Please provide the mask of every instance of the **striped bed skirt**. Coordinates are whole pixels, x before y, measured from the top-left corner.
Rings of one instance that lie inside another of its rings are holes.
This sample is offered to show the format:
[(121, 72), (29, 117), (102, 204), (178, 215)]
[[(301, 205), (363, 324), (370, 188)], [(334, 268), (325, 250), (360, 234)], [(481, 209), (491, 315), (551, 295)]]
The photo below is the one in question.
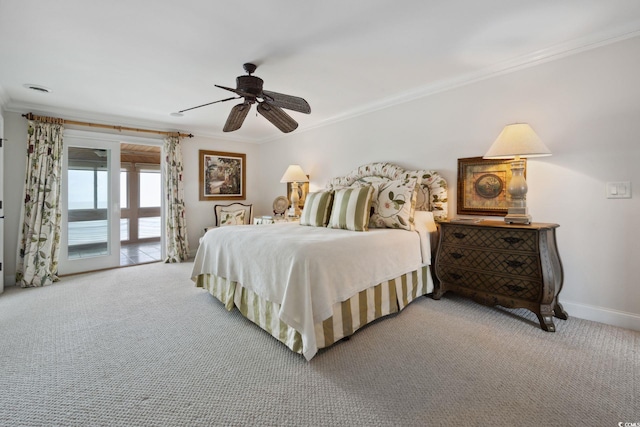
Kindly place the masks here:
[[(377, 319), (400, 311), (416, 298), (433, 291), (433, 282), (429, 266), (425, 265), (419, 269), (364, 290), (345, 301), (334, 304), (332, 316), (315, 324), (316, 345), (318, 349), (328, 347), (345, 337), (349, 336), (365, 325)], [(222, 302), (227, 310), (231, 311), (235, 307), (248, 319), (262, 328), (293, 351), (302, 354), (303, 350), (303, 341), (300, 333), (278, 318), (280, 305), (262, 298), (255, 293), (236, 282), (208, 274), (203, 274), (196, 277), (196, 286), (206, 289), (209, 293)]]

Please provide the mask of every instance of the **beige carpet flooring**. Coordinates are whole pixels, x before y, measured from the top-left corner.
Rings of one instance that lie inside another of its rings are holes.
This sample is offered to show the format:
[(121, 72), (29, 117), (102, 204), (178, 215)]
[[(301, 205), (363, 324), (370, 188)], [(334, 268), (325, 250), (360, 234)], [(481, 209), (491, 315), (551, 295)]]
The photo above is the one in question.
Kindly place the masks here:
[(158, 263), (68, 277), (50, 287), (29, 289), (9, 288), (0, 297), (0, 426), (10, 426), (406, 426), (617, 426), (621, 423), (640, 423), (640, 333), (574, 318), (556, 321), (557, 333), (542, 332), (534, 316), (525, 311), (485, 307), (448, 293), (440, 302), (421, 297), (399, 314), (379, 321), (316, 356), (310, 363), (292, 352), (236, 312), (229, 312), (205, 291), (194, 287), (189, 278), (191, 263), (169, 265)]

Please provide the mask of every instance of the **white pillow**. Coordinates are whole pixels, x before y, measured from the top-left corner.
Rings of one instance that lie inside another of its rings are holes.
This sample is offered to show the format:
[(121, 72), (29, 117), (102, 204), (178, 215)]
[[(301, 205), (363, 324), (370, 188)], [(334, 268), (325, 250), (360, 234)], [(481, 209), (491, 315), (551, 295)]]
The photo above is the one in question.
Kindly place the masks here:
[(373, 212), (370, 219), (369, 226), (373, 228), (393, 228), (409, 230), (414, 230), (414, 217), (417, 193), (416, 190), (417, 178), (408, 178), (399, 180), (385, 182), (378, 184), (372, 200), (372, 208)]
[(235, 225), (245, 225), (245, 218), (246, 210), (242, 209), (236, 210), (231, 211), (222, 209), (220, 212), (220, 226)]

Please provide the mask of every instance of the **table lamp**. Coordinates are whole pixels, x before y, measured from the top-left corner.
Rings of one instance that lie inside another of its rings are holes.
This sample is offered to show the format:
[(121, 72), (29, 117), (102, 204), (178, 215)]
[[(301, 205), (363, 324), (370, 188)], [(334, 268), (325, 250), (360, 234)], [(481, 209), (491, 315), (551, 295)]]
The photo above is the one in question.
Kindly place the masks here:
[(511, 197), (511, 201), (508, 208), (508, 213), (504, 219), (506, 223), (530, 224), (532, 219), (528, 212), (526, 204), (526, 195), (528, 188), (524, 175), (524, 162), (521, 158), (550, 156), (551, 152), (540, 139), (531, 127), (525, 123), (507, 124), (483, 158), (488, 159), (513, 159), (511, 166), (512, 176), (508, 186), (508, 191)]
[(290, 165), (285, 172), (281, 179), (280, 183), (291, 183), (291, 191), (290, 198), (291, 206), (289, 212), (289, 216), (299, 217), (301, 212), (298, 205), (299, 203), (298, 182), (308, 182), (309, 179), (303, 170), (299, 165)]

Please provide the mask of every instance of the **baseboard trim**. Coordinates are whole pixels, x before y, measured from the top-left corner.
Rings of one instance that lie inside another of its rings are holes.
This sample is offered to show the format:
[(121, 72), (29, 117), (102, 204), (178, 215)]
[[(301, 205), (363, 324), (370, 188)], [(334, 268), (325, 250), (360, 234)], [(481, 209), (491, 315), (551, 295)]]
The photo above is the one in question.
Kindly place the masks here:
[(570, 316), (574, 317), (598, 322), (614, 326), (640, 331), (640, 315), (633, 313), (626, 312), (585, 304), (562, 301), (561, 303)]

